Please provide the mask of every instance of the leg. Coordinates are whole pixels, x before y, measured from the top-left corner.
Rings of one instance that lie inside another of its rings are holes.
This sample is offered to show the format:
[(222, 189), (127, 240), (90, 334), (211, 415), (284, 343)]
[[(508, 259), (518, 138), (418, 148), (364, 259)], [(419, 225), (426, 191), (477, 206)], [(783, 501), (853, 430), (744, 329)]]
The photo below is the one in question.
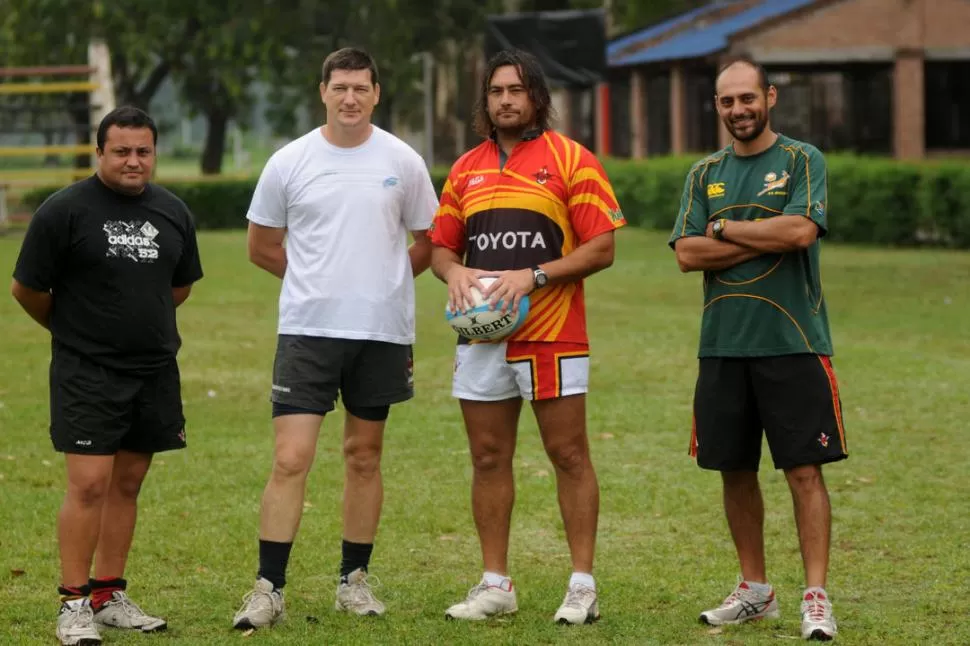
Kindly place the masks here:
[(484, 567), (485, 571), (508, 575), (508, 549), (511, 514), (514, 502), (514, 482), (512, 466), (517, 434), (517, 427), (522, 403), (520, 398), (497, 401), (481, 401), (461, 400), (461, 406), (467, 433), (473, 468), (472, 497), (473, 514), (480, 541)]
[(818, 587), (824, 588), (826, 584), (830, 547), (831, 527), (831, 511), (830, 502), (820, 466), (808, 465), (785, 470), (785, 474), (793, 498), (795, 518), (805, 573), (806, 588)]
[(822, 474), (822, 464), (841, 460), (847, 457), (838, 388), (831, 362), (827, 357), (805, 354), (762, 359), (758, 364), (757, 371), (759, 403), (765, 423), (766, 434), (776, 468), (783, 469), (792, 495), (807, 587), (824, 587), (828, 568), (831, 522), (830, 502)]
[(383, 499), (383, 489), (380, 467), (385, 421), (363, 419), (348, 412), (346, 414), (343, 445), (343, 452), (345, 463), (345, 479), (343, 503), (343, 528), (344, 539), (352, 543), (371, 544), (375, 540)]
[(574, 572), (592, 573), (599, 507), (599, 492), (597, 478), (591, 461), (585, 419), (585, 395), (581, 394), (532, 402), (545, 449), (555, 469), (557, 484), (558, 500), (564, 524)]
[(108, 455), (88, 455), (66, 454), (67, 492), (58, 516), (58, 538), (61, 561), (61, 582), (63, 586), (76, 589), (88, 586), (91, 567), (98, 541), (103, 508), (110, 486), (114, 456)]
[(95, 577), (99, 579), (108, 578), (122, 578), (135, 529), (137, 511), (136, 502), (142, 484), (146, 476), (153, 457), (151, 453), (138, 453), (122, 450), (115, 457), (111, 474), (110, 484), (101, 514), (100, 532), (95, 561)]
[(366, 577), (379, 522), (383, 498), (383, 489), (380, 468), (384, 428), (389, 407), (359, 407), (347, 404), (344, 438), (345, 481), (344, 486), (342, 559), (340, 569), (341, 581), (337, 589), (335, 609), (363, 616), (376, 616), (384, 614), (385, 606), (374, 595)]
[(292, 544), (298, 530), (302, 515), (307, 477), (313, 462), (323, 416), (312, 414), (293, 414), (274, 417), (275, 441), (273, 461), (271, 474), (263, 493), (260, 512), (260, 540)]
[(767, 583), (766, 573), (763, 534), (764, 510), (757, 472), (741, 471), (722, 472), (724, 508), (740, 564), (743, 579), (750, 582)]

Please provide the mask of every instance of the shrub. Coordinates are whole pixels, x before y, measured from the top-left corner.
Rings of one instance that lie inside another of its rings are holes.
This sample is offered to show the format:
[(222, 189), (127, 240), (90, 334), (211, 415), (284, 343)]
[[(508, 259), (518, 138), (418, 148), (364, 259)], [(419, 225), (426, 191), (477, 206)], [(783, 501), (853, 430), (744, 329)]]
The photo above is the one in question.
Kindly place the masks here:
[[(928, 245), (970, 248), (970, 164), (958, 161), (901, 162), (889, 159), (844, 155), (828, 155), (829, 240), (835, 241), (898, 246)], [(652, 229), (669, 230), (677, 214), (686, 174), (697, 157), (665, 157), (638, 160), (604, 159), (603, 163), (628, 222), (632, 225)], [(257, 178), (160, 182), (185, 201), (195, 215), (199, 229), (241, 228), (247, 226), (245, 218)], [(33, 210), (57, 188), (33, 189), (22, 197), (24, 206)], [(434, 186), (440, 195), (449, 168), (436, 167), (431, 173)]]

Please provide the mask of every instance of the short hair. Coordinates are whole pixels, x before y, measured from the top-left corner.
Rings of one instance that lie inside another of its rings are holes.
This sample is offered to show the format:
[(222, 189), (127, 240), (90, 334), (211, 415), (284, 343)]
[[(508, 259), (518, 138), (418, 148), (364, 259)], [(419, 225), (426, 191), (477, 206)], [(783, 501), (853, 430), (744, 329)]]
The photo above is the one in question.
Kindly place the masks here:
[(485, 138), (491, 136), (494, 126), (488, 114), (488, 97), (491, 80), (498, 67), (511, 66), (516, 68), (534, 106), (536, 111), (536, 122), (538, 127), (545, 130), (550, 128), (554, 113), (551, 102), (550, 90), (541, 66), (537, 58), (528, 52), (518, 49), (510, 49), (498, 52), (488, 61), (481, 85), (481, 90), (476, 102), (473, 118), (473, 126), (476, 133)]
[(715, 80), (715, 87), (720, 76), (726, 69), (736, 64), (741, 64), (746, 65), (754, 69), (758, 76), (758, 84), (766, 95), (770, 86), (767, 73), (764, 67), (749, 55), (742, 54), (728, 58), (719, 68)]
[(153, 137), (153, 144), (157, 145), (158, 132), (156, 124), (146, 112), (134, 106), (126, 105), (117, 108), (108, 113), (102, 120), (99, 125), (96, 136), (97, 148), (103, 151), (108, 131), (111, 126), (117, 126), (121, 128), (147, 128), (151, 130)]
[(324, 85), (328, 84), (334, 70), (354, 71), (366, 69), (370, 71), (372, 84), (378, 85), (378, 69), (376, 63), (371, 55), (362, 49), (350, 47), (346, 47), (334, 51), (325, 58), (322, 68), (322, 80)]

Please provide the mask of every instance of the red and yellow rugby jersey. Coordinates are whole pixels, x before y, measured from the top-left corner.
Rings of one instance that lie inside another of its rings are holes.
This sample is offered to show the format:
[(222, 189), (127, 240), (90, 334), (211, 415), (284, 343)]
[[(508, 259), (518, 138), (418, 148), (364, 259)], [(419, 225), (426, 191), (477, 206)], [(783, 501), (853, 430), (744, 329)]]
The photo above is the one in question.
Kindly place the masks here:
[[(455, 161), (444, 187), (431, 229), (431, 242), (456, 252), (468, 267), (486, 270), (514, 270), (532, 267), (561, 258), (588, 240), (621, 227), (626, 223), (604, 170), (594, 155), (576, 142), (554, 131), (535, 132), (516, 145), (501, 168), (500, 149), (495, 140), (487, 140)], [(588, 343), (582, 281), (538, 289), (530, 295), (530, 310), (524, 325), (506, 341), (554, 341)]]

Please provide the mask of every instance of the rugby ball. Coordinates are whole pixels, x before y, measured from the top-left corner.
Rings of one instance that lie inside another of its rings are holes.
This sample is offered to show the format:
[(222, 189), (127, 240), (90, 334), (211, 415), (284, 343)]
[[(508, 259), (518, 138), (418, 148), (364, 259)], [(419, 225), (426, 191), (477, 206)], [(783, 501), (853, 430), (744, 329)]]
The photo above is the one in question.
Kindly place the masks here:
[[(520, 298), (518, 311), (501, 311), (501, 300), (497, 303), (495, 309), (490, 309), (488, 304), (477, 289), (472, 286), (471, 291), (475, 301), (474, 306), (466, 312), (457, 311), (452, 313), (446, 306), (445, 311), (446, 320), (453, 330), (463, 337), (474, 340), (493, 341), (507, 337), (515, 331), (525, 322), (529, 309), (529, 299), (527, 295)], [(497, 278), (492, 277), (483, 277), (478, 280), (487, 289)]]

